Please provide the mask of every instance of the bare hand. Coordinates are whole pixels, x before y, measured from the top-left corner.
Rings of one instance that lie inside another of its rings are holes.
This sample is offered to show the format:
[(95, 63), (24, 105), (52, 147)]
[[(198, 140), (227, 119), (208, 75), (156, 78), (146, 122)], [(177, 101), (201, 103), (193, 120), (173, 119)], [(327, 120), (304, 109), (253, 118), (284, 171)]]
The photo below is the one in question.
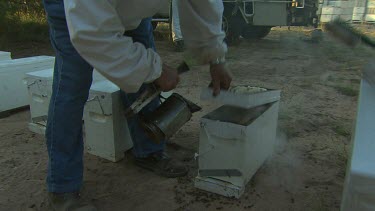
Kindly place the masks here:
[(153, 82), (157, 87), (160, 91), (168, 91), (172, 90), (176, 87), (179, 82), (179, 77), (178, 73), (176, 69), (169, 66), (165, 64), (163, 64), (163, 69), (160, 77)]
[(211, 85), (213, 89), (213, 95), (216, 96), (220, 94), (220, 90), (223, 89), (227, 90), (228, 89), (229, 89), (232, 79), (231, 73), (226, 69), (225, 64), (217, 64), (215, 65), (211, 65), (210, 67), (210, 71), (212, 80)]

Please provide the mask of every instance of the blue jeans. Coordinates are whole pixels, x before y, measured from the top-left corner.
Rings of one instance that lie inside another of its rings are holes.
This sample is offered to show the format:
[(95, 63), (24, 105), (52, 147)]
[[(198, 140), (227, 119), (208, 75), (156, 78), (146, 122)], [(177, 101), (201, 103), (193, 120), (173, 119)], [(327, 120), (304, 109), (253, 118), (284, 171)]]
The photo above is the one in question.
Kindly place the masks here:
[[(47, 13), (48, 22), (50, 27), (50, 40), (56, 54), (53, 83), (53, 90), (50, 103), (46, 135), (48, 154), (49, 158), (48, 163), (48, 167), (47, 184), (49, 192), (60, 193), (77, 191), (81, 188), (83, 179), (83, 155), (82, 120), (84, 105), (87, 100), (92, 80), (93, 67), (84, 60), (77, 52), (70, 41), (64, 10), (63, 0), (44, 0), (44, 6)], [(147, 157), (149, 154), (163, 151), (165, 147), (165, 142), (159, 144), (155, 144), (150, 140), (146, 136), (139, 124), (139, 118), (136, 116), (128, 120), (129, 127), (134, 144), (133, 151), (136, 157)], [(155, 48), (152, 32), (151, 19), (148, 18), (143, 20), (137, 29), (126, 32), (126, 36), (131, 36), (135, 42), (140, 42), (147, 48)], [(123, 98), (125, 106), (130, 105), (147, 85), (143, 85), (138, 93), (130, 94), (123, 93)], [(141, 112), (146, 113), (152, 111), (159, 105), (159, 100), (155, 99)]]

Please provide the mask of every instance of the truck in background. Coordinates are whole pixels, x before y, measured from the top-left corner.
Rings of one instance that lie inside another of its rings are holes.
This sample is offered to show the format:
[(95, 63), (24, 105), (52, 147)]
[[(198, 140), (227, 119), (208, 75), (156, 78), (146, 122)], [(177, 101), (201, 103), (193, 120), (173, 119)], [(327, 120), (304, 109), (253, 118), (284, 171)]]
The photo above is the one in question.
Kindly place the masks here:
[[(223, 29), (226, 33), (228, 41), (241, 37), (248, 39), (260, 39), (268, 35), (272, 27), (279, 26), (312, 26), (317, 27), (319, 22), (317, 12), (319, 4), (318, 0), (223, 0), (224, 7), (223, 22)], [(170, 17), (172, 17), (172, 12), (171, 8), (172, 0), (169, 3), (163, 6), (161, 11), (153, 17), (153, 25), (155, 29), (158, 23), (159, 22), (171, 23)]]

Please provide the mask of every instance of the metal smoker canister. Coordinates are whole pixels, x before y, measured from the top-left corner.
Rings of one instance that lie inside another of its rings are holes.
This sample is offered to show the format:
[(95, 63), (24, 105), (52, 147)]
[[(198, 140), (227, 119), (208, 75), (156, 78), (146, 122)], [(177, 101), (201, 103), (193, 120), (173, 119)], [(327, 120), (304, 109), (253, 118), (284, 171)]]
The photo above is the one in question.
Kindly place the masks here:
[(175, 134), (192, 116), (192, 112), (194, 112), (189, 105), (186, 99), (184, 99), (181, 95), (174, 93), (153, 112), (143, 117), (142, 126), (145, 130), (148, 136), (154, 141), (158, 143), (169, 138)]

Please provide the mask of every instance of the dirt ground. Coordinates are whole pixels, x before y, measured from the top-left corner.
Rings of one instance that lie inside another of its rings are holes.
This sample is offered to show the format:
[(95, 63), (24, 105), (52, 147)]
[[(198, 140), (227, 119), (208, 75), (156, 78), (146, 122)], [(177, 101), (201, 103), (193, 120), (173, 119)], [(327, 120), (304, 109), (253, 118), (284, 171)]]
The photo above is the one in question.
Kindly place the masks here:
[[(364, 47), (350, 49), (324, 35), (324, 40), (319, 43), (310, 42), (309, 29), (301, 28), (293, 28), (289, 31), (285, 28), (276, 28), (265, 39), (251, 42), (242, 40), (240, 44), (231, 47), (227, 57), (229, 69), (234, 73), (234, 85), (252, 85), (282, 90), (282, 95), (279, 116), (278, 144), (274, 154), (259, 170), (249, 183), (243, 196), (238, 201), (195, 189), (193, 184), (197, 171), (197, 164), (193, 157), (198, 148), (199, 138), (199, 118), (210, 111), (214, 105), (199, 100), (200, 89), (209, 83), (208, 67), (194, 67), (192, 71), (183, 76), (176, 92), (201, 105), (203, 109), (172, 138), (168, 145), (168, 152), (188, 165), (190, 169), (188, 176), (177, 179), (166, 179), (134, 166), (128, 152), (125, 160), (117, 163), (113, 163), (89, 154), (85, 154), (85, 171), (83, 196), (94, 203), (101, 210), (259, 210), (263, 211), (339, 210), (348, 155), (350, 151), (350, 138), (355, 115), (361, 67), (374, 55)], [(29, 110), (15, 112), (9, 117), (0, 119), (0, 210), (50, 210), (47, 202), (45, 182), (47, 154), (43, 136), (34, 134), (27, 129), (29, 118)], [(42, 44), (11, 44), (7, 50), (12, 51), (15, 58), (41, 54), (54, 55), (48, 43)], [(157, 41), (157, 47), (165, 62), (176, 65), (183, 59), (183, 53), (174, 53), (169, 41)], [(369, 32), (375, 33), (374, 28), (364, 28)], [(229, 160), (233, 155), (227, 154)]]

